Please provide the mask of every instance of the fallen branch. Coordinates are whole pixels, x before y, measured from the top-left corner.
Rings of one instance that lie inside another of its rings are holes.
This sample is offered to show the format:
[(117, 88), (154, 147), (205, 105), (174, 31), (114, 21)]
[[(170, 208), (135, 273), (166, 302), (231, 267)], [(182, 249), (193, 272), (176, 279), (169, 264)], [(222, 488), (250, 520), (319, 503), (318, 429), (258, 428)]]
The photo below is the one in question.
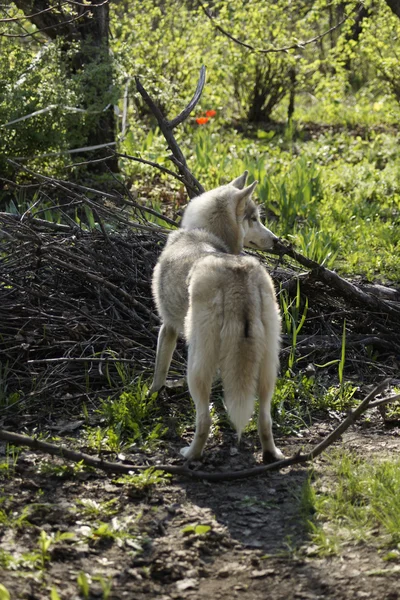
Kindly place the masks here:
[(76, 462), (82, 462), (88, 466), (103, 470), (109, 473), (128, 474), (134, 471), (142, 471), (152, 467), (170, 474), (183, 476), (198, 480), (215, 481), (232, 481), (257, 476), (298, 464), (303, 464), (313, 460), (339, 439), (342, 434), (368, 409), (397, 401), (400, 395), (387, 397), (372, 403), (373, 398), (383, 391), (388, 384), (390, 380), (386, 379), (376, 386), (354, 410), (321, 442), (311, 450), (304, 454), (298, 453), (289, 458), (273, 463), (239, 471), (216, 472), (212, 473), (190, 469), (187, 462), (184, 466), (164, 465), (155, 465), (141, 466), (108, 461), (58, 445), (27, 436), (0, 429), (0, 440), (19, 446), (26, 446), (34, 450)]
[(375, 295), (370, 294), (365, 292), (357, 286), (338, 275), (337, 273), (327, 268), (315, 261), (304, 256), (298, 252), (290, 245), (277, 241), (271, 253), (281, 255), (279, 256), (287, 255), (294, 259), (300, 264), (311, 270), (307, 277), (308, 279), (313, 278), (319, 280), (333, 288), (342, 296), (353, 303), (361, 304), (372, 310), (394, 316), (400, 321), (400, 308), (393, 305)]

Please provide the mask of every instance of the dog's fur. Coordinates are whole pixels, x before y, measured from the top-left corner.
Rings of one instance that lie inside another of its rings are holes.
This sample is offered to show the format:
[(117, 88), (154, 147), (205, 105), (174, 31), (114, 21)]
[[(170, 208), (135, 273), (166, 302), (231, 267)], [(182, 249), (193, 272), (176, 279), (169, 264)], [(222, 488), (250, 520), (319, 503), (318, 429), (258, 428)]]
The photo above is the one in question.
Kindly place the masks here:
[(153, 295), (163, 323), (159, 333), (154, 380), (150, 392), (154, 393), (164, 385), (179, 333), (183, 332), (188, 343), (188, 386), (196, 407), (196, 431), (192, 444), (180, 451), (188, 459), (198, 459), (201, 455), (207, 439), (211, 422), (209, 411), (209, 396), (216, 369), (220, 369), (224, 390), (224, 401), (231, 420), (239, 436), (253, 413), (256, 393), (260, 403), (258, 427), (265, 463), (283, 458), (273, 439), (270, 408), (277, 372), (280, 335), (280, 317), (272, 282), (266, 271), (255, 258), (240, 254), (244, 246), (266, 249), (272, 248), (276, 236), (261, 224), (257, 207), (250, 197), (257, 182), (245, 187), (247, 172), (230, 183), (191, 200), (184, 214), (180, 230), (171, 233), (153, 273)]

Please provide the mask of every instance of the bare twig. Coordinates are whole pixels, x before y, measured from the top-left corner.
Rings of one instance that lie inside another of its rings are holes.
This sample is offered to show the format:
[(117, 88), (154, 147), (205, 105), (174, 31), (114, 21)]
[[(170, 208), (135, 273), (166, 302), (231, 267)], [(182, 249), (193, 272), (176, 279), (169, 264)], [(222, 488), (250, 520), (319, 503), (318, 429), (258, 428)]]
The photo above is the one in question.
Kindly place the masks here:
[(182, 183), (184, 183), (182, 177), (176, 173), (169, 169), (155, 162), (151, 161), (141, 158), (132, 156), (127, 154), (115, 152), (115, 155), (122, 158), (126, 158), (130, 160), (138, 162), (158, 169), (163, 172), (172, 176), (177, 179)]
[(367, 409), (396, 401), (400, 395), (388, 397), (371, 404), (371, 401), (377, 395), (382, 392), (390, 380), (384, 380), (371, 391), (353, 412), (346, 417), (335, 430), (325, 437), (323, 441), (306, 454), (298, 453), (291, 457), (268, 465), (264, 465), (239, 471), (219, 472), (210, 472), (191, 470), (187, 464), (182, 466), (166, 465), (153, 465), (141, 466), (130, 464), (125, 464), (108, 461), (52, 443), (46, 442), (27, 436), (0, 429), (0, 440), (16, 445), (25, 446), (38, 451), (76, 462), (82, 462), (87, 465), (111, 473), (128, 474), (135, 471), (142, 471), (151, 467), (171, 474), (184, 476), (199, 480), (214, 481), (227, 481), (238, 480), (261, 475), (298, 464), (303, 464), (313, 460), (339, 439), (342, 435)]
[(180, 124), (190, 113), (196, 105), (200, 98), (205, 82), (205, 67), (201, 66), (199, 80), (197, 86), (196, 91), (192, 99), (183, 111), (175, 118), (170, 121), (164, 116), (159, 108), (146, 91), (140, 81), (138, 77), (135, 78), (137, 89), (155, 117), (172, 153), (171, 159), (177, 167), (190, 198), (194, 197), (204, 192), (204, 189), (188, 168), (185, 158), (172, 132), (173, 128)]
[(257, 48), (247, 43), (242, 41), (231, 34), (218, 24), (211, 13), (201, 0), (198, 1), (203, 11), (216, 29), (235, 43), (253, 52), (262, 54), (286, 52), (290, 50), (296, 49), (300, 50), (307, 46), (316, 42), (337, 29), (349, 19), (355, 9), (350, 13), (334, 26), (322, 33), (306, 41), (296, 43), (282, 47), (277, 48), (273, 47), (265, 49), (261, 48)]

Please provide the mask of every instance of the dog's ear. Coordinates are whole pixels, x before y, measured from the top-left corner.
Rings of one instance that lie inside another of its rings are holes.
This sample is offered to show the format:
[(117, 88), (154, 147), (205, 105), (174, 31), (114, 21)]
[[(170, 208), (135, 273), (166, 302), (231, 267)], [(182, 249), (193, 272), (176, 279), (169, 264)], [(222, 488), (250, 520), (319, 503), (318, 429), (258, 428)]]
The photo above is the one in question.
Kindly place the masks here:
[(242, 216), (244, 213), (247, 201), (251, 196), (258, 182), (256, 179), (254, 182), (242, 190), (236, 193), (234, 201), (236, 202), (236, 212), (237, 216)]
[(248, 174), (248, 173), (247, 169), (243, 174), (232, 181), (231, 181), (229, 185), (233, 186), (240, 190), (242, 190), (245, 186)]

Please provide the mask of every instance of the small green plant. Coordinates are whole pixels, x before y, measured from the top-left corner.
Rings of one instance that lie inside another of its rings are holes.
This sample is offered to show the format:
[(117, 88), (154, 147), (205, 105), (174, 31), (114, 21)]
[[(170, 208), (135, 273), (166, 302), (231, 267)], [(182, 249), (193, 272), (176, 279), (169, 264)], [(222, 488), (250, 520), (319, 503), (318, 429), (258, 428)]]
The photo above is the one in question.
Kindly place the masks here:
[(90, 590), (90, 576), (82, 571), (78, 574), (77, 578), (77, 582), (79, 589), (80, 593), (83, 597), (86, 600), (89, 598)]
[(288, 370), (286, 374), (289, 377), (296, 362), (295, 358), (297, 342), (297, 337), (301, 330), (305, 322), (308, 309), (308, 297), (305, 298), (304, 306), (301, 314), (300, 315), (301, 302), (300, 283), (297, 279), (297, 284), (296, 297), (290, 300), (287, 290), (280, 290), (279, 298), (284, 319), (283, 318), (284, 332), (292, 336), (292, 343), (288, 361)]
[(137, 474), (133, 475), (125, 475), (117, 479), (116, 482), (122, 484), (126, 485), (130, 485), (137, 489), (142, 491), (149, 490), (154, 487), (158, 485), (167, 483), (170, 479), (171, 475), (160, 470), (155, 469), (154, 467), (151, 467)]
[(198, 525), (189, 525), (183, 528), (182, 530), (182, 534), (185, 535), (192, 535), (201, 536), (205, 535), (212, 530), (212, 527), (209, 525), (196, 524)]
[(74, 463), (65, 463), (61, 464), (50, 461), (41, 461), (41, 462), (38, 468), (38, 472), (49, 475), (62, 478), (67, 478), (84, 472), (93, 470), (93, 468), (87, 465), (82, 461)]
[(315, 364), (316, 367), (323, 368), (337, 364), (338, 366), (339, 392), (340, 403), (339, 407), (334, 399), (337, 394), (335, 388), (330, 388), (327, 391), (326, 405), (340, 409), (338, 410), (344, 410), (350, 406), (351, 406), (354, 394), (357, 388), (350, 383), (344, 381), (344, 373), (346, 353), (346, 319), (344, 319), (342, 333), (341, 354), (340, 359), (335, 359), (324, 364)]
[(75, 537), (74, 533), (64, 532), (59, 532), (48, 534), (43, 530), (41, 530), (38, 540), (38, 545), (39, 551), (38, 555), (39, 565), (43, 571), (46, 567), (46, 566), (50, 559), (50, 555), (49, 550), (51, 546), (61, 541), (74, 539)]
[(102, 402), (100, 410), (101, 415), (109, 422), (108, 436), (112, 438), (112, 443), (116, 449), (121, 447), (122, 441), (125, 440), (130, 444), (140, 441), (140, 444), (152, 447), (157, 444), (162, 436), (166, 433), (167, 429), (163, 426), (156, 401), (157, 393), (148, 398), (148, 386), (140, 377), (124, 392), (116, 399), (109, 399)]
[(9, 592), (6, 587), (2, 584), (0, 584), (0, 600), (11, 600), (11, 597)]
[(98, 581), (101, 587), (102, 591), (102, 596), (103, 600), (107, 600), (108, 599), (111, 592), (112, 586), (112, 579), (111, 577), (105, 578), (99, 575), (95, 576), (93, 576), (93, 581)]
[(84, 498), (78, 500), (77, 504), (78, 506), (77, 510), (82, 516), (95, 519), (113, 516), (118, 513), (118, 509), (115, 506), (118, 501), (117, 498), (112, 498), (111, 500), (103, 502), (97, 502), (96, 500), (89, 498)]
[(13, 473), (17, 464), (19, 455), (22, 449), (11, 444), (7, 444), (6, 449), (6, 454), (4, 462), (0, 462), (0, 476), (6, 477), (10, 477)]
[(50, 600), (61, 600), (61, 599), (56, 588), (54, 587), (51, 588), (50, 596)]
[(41, 568), (44, 569), (46, 565), (50, 558), (50, 555), (48, 551), (53, 541), (52, 537), (46, 534), (47, 533), (43, 530), (39, 534), (38, 544), (40, 552), (40, 556)]

